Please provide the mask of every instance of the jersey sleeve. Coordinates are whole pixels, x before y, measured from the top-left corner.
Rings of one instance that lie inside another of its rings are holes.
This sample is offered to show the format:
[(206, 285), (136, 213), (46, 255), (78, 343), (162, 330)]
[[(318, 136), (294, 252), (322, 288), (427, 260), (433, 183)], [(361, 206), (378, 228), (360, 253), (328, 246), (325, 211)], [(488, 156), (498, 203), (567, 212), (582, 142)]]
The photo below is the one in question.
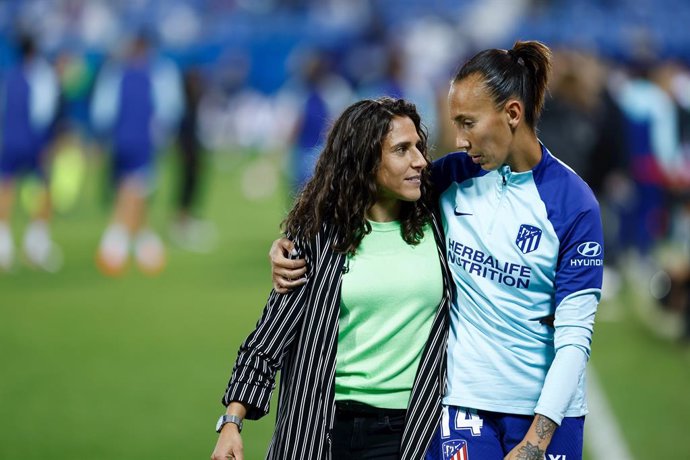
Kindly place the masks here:
[(554, 338), (555, 356), (547, 375), (534, 413), (542, 414), (560, 425), (585, 373), (586, 364), (590, 356), (591, 342), (595, 314), (598, 302), (598, 295), (591, 291), (581, 291), (564, 299), (557, 309), (554, 323), (555, 331)]
[(603, 233), (599, 209), (595, 202), (592, 206), (577, 213), (566, 232), (562, 236), (559, 248), (559, 256), (556, 270), (554, 303), (557, 310), (562, 300), (579, 291), (592, 290), (599, 296), (601, 291), (603, 274)]

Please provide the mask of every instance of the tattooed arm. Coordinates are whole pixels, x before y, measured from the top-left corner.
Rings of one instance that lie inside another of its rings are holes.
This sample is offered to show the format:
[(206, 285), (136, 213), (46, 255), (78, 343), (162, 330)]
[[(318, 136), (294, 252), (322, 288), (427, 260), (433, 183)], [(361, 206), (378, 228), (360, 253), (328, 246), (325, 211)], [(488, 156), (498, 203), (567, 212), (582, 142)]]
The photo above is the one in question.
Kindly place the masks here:
[(545, 455), (546, 450), (558, 425), (548, 418), (540, 414), (536, 414), (532, 424), (522, 441), (510, 451), (504, 460), (543, 460)]

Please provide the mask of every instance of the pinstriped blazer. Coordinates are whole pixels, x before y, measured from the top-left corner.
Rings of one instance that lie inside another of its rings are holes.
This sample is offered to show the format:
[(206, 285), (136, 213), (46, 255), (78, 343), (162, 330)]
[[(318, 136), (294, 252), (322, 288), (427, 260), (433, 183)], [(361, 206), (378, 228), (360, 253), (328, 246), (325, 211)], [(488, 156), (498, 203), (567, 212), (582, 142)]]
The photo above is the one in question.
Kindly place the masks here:
[[(305, 243), (295, 242), (299, 253), (305, 257), (308, 265), (308, 283), (286, 295), (272, 291), (256, 328), (241, 345), (230, 380), (222, 400), (226, 406), (232, 401), (241, 401), (250, 407), (246, 419), (258, 419), (268, 412), (277, 371), (281, 371), (280, 390), (275, 430), (266, 458), (272, 460), (302, 459), (315, 460), (330, 460), (331, 432), (334, 422), (334, 390), (340, 297), (340, 292), (345, 256), (331, 250), (335, 234), (332, 228), (325, 226), (313, 241)], [(446, 355), (452, 280), (445, 258), (444, 238), (435, 216), (432, 225), (443, 272), (444, 295), (433, 321), (431, 330), (416, 375), (408, 409), (401, 444), (401, 460), (416, 460), (422, 458), (441, 417), (441, 399), (445, 389)]]

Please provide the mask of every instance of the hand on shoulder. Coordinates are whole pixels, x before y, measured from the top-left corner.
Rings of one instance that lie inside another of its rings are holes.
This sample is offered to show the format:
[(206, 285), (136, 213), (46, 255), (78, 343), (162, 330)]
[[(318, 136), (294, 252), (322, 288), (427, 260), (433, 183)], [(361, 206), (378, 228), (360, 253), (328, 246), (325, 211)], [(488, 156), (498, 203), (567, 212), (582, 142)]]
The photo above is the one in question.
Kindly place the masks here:
[(307, 280), (305, 276), (307, 268), (305, 259), (296, 259), (296, 250), (293, 242), (286, 238), (281, 238), (274, 241), (269, 252), (269, 258), (271, 262), (273, 287), (277, 293), (284, 294), (290, 292), (296, 288), (305, 284)]

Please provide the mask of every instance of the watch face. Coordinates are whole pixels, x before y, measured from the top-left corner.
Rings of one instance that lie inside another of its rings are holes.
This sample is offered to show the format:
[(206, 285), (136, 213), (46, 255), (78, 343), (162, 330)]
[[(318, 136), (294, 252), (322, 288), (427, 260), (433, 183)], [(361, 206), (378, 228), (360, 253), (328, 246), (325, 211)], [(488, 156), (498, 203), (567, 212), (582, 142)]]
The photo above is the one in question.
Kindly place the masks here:
[(221, 416), (218, 420), (216, 424), (216, 432), (219, 432), (221, 429), (223, 424), (224, 418), (226, 416)]

